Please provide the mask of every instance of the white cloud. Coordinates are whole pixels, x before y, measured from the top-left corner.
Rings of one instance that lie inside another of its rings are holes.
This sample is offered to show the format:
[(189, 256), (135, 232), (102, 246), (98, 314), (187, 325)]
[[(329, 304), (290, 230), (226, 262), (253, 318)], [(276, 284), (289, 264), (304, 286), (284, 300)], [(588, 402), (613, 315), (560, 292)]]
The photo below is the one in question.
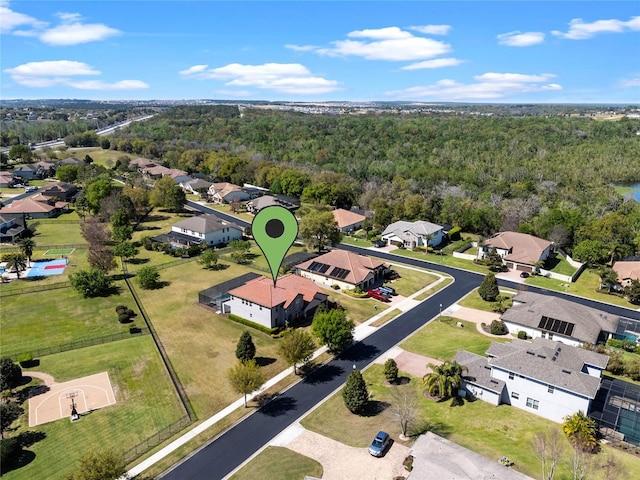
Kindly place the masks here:
[(286, 44), (285, 47), (286, 48), (296, 51), (302, 51), (300, 52), (309, 51), (313, 51), (321, 47), (319, 47), (311, 45), (302, 46), (293, 44)]
[(334, 92), (340, 89), (337, 81), (327, 79), (312, 74), (307, 68), (300, 64), (290, 64), (270, 63), (259, 65), (245, 65), (234, 63), (221, 67), (208, 69), (208, 66), (196, 65), (180, 72), (184, 77), (205, 80), (211, 79), (224, 81), (226, 86), (243, 87), (253, 87), (261, 89), (270, 90), (280, 93), (297, 94), (320, 94)]
[(9, 2), (3, 0), (0, 4), (0, 33), (10, 33), (17, 27), (43, 28), (47, 24), (28, 15), (13, 11), (9, 7)]
[(348, 39), (331, 42), (332, 47), (318, 47), (307, 45), (302, 46), (292, 45), (287, 45), (288, 48), (298, 51), (312, 51), (321, 55), (334, 56), (356, 56), (371, 60), (400, 61), (413, 61), (431, 58), (450, 52), (451, 48), (449, 44), (428, 38), (416, 36), (409, 32), (396, 27), (387, 27), (378, 29), (367, 29), (348, 33)]
[(124, 80), (111, 83), (100, 80), (77, 80), (73, 77), (101, 75), (101, 72), (95, 69), (86, 63), (67, 60), (59, 60), (55, 61), (31, 62), (10, 68), (3, 71), (10, 74), (13, 81), (18, 84), (26, 87), (39, 88), (62, 85), (85, 90), (130, 90), (148, 88), (147, 84), (138, 80)]
[(403, 70), (433, 69), (459, 65), (464, 61), (459, 59), (453, 58), (437, 58), (439, 59), (428, 60), (408, 65), (401, 68)]
[(437, 35), (447, 35), (453, 26), (447, 25), (425, 25), (423, 26), (412, 26), (408, 28), (410, 29), (424, 34)]
[(61, 23), (53, 27), (47, 22), (41, 21), (30, 16), (11, 10), (7, 1), (1, 1), (0, 6), (0, 32), (8, 34), (29, 37), (38, 37), (42, 42), (54, 46), (67, 46), (103, 40), (109, 37), (120, 34), (119, 30), (100, 23), (82, 23), (82, 18), (80, 14), (63, 12), (56, 14)]
[(523, 47), (538, 44), (544, 42), (545, 34), (541, 32), (526, 32), (514, 31), (497, 35), (500, 44), (517, 47)]
[(627, 88), (640, 87), (640, 75), (637, 76), (632, 78), (630, 78), (626, 79), (621, 82), (621, 86), (624, 88)]
[(555, 91), (563, 89), (560, 84), (547, 82), (556, 75), (550, 74), (531, 75), (512, 73), (499, 73), (489, 72), (474, 77), (475, 83), (463, 83), (449, 79), (444, 79), (430, 85), (413, 87), (405, 89), (386, 92), (387, 96), (397, 99), (413, 99), (449, 101), (472, 100), (485, 100), (496, 99), (513, 96), (518, 94), (545, 91)]
[(624, 21), (616, 19), (598, 20), (590, 23), (586, 23), (580, 18), (572, 19), (569, 23), (569, 28), (567, 32), (563, 32), (555, 30), (551, 33), (562, 38), (577, 40), (588, 39), (600, 33), (621, 33), (631, 31), (640, 31), (640, 16), (633, 16), (628, 21)]

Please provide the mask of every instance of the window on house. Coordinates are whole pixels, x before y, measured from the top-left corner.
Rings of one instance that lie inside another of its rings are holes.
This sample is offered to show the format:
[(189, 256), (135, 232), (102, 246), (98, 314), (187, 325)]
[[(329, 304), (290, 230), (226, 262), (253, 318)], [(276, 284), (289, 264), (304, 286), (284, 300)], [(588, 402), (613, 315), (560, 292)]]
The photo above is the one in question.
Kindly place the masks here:
[(512, 398), (517, 400), (518, 398), (519, 400), (519, 393), (515, 392), (512, 392), (511, 395)]
[(548, 337), (551, 341), (553, 339), (553, 335), (555, 335), (551, 332), (549, 332)]
[(553, 394), (555, 389), (556, 388), (552, 385), (549, 385), (548, 388), (548, 393)]
[(539, 401), (528, 397), (526, 402), (526, 406), (535, 410), (538, 410), (539, 406)]
[(513, 372), (509, 372), (509, 374), (508, 378), (511, 380), (513, 380), (515, 375), (514, 374)]
[(546, 332), (541, 332), (541, 338), (546, 338)]

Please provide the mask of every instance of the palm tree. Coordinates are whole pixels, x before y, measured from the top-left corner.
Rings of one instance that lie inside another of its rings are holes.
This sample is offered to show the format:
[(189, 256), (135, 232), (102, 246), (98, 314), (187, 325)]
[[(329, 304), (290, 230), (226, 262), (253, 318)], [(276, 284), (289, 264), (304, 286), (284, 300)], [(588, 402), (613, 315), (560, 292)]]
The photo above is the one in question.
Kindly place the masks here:
[(598, 446), (596, 422), (580, 410), (574, 414), (564, 417), (564, 422), (561, 427), (571, 443), (577, 448), (586, 452), (594, 452)]
[(457, 396), (458, 392), (462, 383), (462, 374), (468, 370), (467, 367), (455, 362), (446, 362), (441, 365), (428, 364), (426, 368), (430, 368), (434, 372), (426, 374), (423, 378), (423, 383), (429, 394), (429, 395), (443, 398), (447, 398)]
[(17, 242), (20, 248), (22, 253), (26, 256), (30, 266), (32, 254), (36, 244), (34, 240), (30, 238), (25, 238)]
[(26, 258), (24, 254), (20, 253), (15, 253), (10, 255), (7, 261), (6, 267), (9, 272), (12, 268), (14, 270), (18, 279), (20, 278), (20, 272), (25, 270), (27, 265), (26, 264)]

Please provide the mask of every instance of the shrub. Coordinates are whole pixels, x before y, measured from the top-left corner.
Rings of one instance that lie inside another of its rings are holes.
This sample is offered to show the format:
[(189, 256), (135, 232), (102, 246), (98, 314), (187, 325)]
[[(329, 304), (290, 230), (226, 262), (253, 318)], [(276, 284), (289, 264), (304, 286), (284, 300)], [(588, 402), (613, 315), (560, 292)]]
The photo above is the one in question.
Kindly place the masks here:
[(527, 335), (525, 331), (519, 331), (517, 336), (518, 336), (519, 339), (526, 339), (527, 337)]
[(123, 312), (119, 314), (118, 315), (118, 321), (121, 323), (126, 323), (130, 318), (129, 314), (127, 312)]
[(115, 309), (116, 313), (119, 315), (123, 313), (126, 313), (128, 309), (129, 308), (123, 305), (117, 305)]
[(503, 335), (507, 333), (508, 331), (503, 321), (499, 320), (493, 320), (490, 327), (491, 334), (496, 335)]
[(369, 396), (365, 381), (360, 371), (356, 369), (351, 372), (347, 378), (342, 394), (345, 405), (350, 412), (358, 414), (362, 412), (367, 404), (369, 399)]
[(450, 240), (452, 241), (456, 241), (460, 239), (460, 237), (461, 227), (453, 227), (453, 228), (449, 230), (448, 235)]
[(499, 294), (499, 290), (496, 278), (493, 273), (490, 273), (485, 276), (479, 288), (478, 292), (481, 298), (486, 301), (491, 302), (495, 302)]
[(395, 360), (390, 358), (385, 362), (384, 367), (384, 373), (386, 380), (390, 383), (396, 383), (398, 379), (398, 369), (397, 364)]
[(230, 313), (227, 317), (231, 320), (241, 324), (258, 330), (270, 335), (278, 332), (280, 330), (277, 328), (269, 328), (238, 316), (234, 314)]

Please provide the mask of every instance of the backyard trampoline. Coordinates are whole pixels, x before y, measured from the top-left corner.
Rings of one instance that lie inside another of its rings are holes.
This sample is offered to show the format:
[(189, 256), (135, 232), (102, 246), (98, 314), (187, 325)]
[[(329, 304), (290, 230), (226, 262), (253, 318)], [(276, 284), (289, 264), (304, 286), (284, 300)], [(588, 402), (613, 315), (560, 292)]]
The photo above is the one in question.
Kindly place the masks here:
[(27, 271), (26, 277), (38, 277), (43, 276), (58, 275), (63, 273), (68, 261), (67, 259), (58, 259), (56, 260), (50, 260), (36, 261), (31, 264), (31, 268)]

